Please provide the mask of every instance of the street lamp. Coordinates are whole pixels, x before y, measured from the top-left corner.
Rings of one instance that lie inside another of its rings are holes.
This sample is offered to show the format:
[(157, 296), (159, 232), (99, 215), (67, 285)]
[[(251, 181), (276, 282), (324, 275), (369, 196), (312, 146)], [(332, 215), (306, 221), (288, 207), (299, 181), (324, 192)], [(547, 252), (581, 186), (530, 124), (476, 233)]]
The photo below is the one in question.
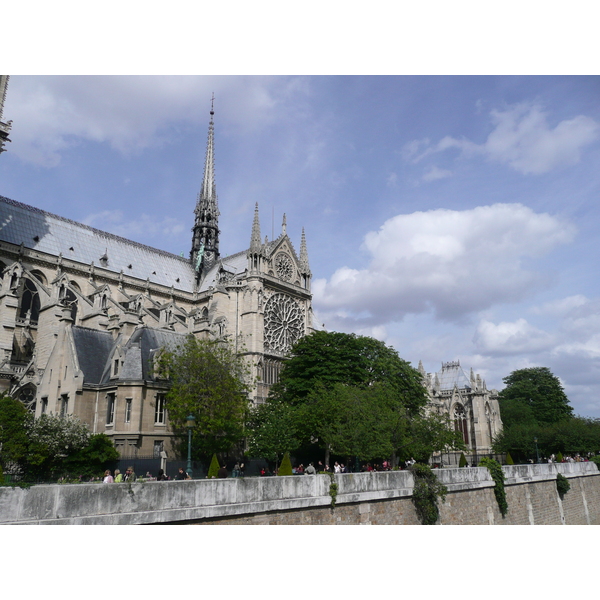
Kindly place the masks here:
[(534, 437), (534, 439), (536, 450), (536, 461), (539, 465), (539, 455), (537, 443), (537, 437)]
[(195, 423), (195, 419), (194, 415), (190, 414), (186, 419), (186, 425), (188, 429), (188, 450), (187, 467), (186, 471), (190, 479), (192, 478), (191, 449), (192, 430)]

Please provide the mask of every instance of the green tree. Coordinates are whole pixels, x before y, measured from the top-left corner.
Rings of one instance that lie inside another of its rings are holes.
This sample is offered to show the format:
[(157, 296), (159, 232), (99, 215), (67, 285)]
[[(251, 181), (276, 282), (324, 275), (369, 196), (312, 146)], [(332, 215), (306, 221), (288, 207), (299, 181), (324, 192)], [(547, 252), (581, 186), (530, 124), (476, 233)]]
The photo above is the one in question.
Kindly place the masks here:
[(87, 445), (74, 453), (66, 457), (62, 465), (63, 472), (73, 475), (89, 477), (90, 476), (100, 475), (107, 469), (114, 470), (116, 461), (119, 459), (119, 454), (109, 437), (102, 433), (91, 435)]
[(290, 453), (286, 452), (283, 458), (280, 466), (277, 472), (278, 476), (288, 476), (293, 475), (292, 467), (289, 454)]
[(313, 430), (318, 442), (326, 451), (325, 460), (329, 464), (329, 453), (350, 457), (355, 456), (362, 460), (369, 460), (379, 457), (387, 457), (393, 453), (392, 435), (397, 426), (397, 415), (391, 408), (391, 398), (394, 394), (389, 386), (378, 384), (368, 387), (350, 386), (338, 383), (329, 390), (322, 388), (309, 396), (309, 400), (303, 407), (303, 413), (307, 414), (306, 422), (310, 422), (310, 413), (313, 413)]
[[(502, 431), (494, 439), (492, 446), (493, 452), (497, 453), (510, 452), (512, 457), (520, 463), (536, 457), (535, 438), (540, 442), (542, 435), (542, 427), (536, 424), (526, 423), (524, 424), (513, 424), (508, 426), (504, 426)], [(538, 451), (541, 445), (538, 442)]]
[(297, 420), (292, 406), (276, 400), (270, 400), (255, 407), (250, 410), (247, 429), (248, 433), (248, 452), (250, 456), (263, 458), (278, 463), (280, 457), (286, 453), (293, 452), (299, 445), (297, 430)]
[(159, 365), (162, 375), (170, 380), (171, 386), (166, 396), (166, 405), (170, 423), (180, 442), (180, 451), (184, 456), (187, 452), (188, 431), (185, 422), (191, 413), (196, 419), (192, 432), (192, 456), (197, 459), (205, 458), (215, 453), (229, 452), (244, 437), (244, 424), (248, 408), (247, 391), (248, 372), (244, 360), (228, 345), (222, 342), (198, 340), (190, 336), (183, 345), (173, 350), (166, 349), (161, 355)]
[(466, 449), (461, 433), (455, 430), (452, 423), (447, 415), (427, 414), (424, 411), (408, 420), (405, 432), (396, 445), (399, 458), (403, 460), (414, 457), (419, 463), (426, 463), (433, 452), (439, 451), (462, 450)]
[(301, 339), (291, 348), (290, 358), (284, 363), (280, 376), (279, 383), (272, 388), (272, 396), (291, 404), (299, 404), (310, 394), (318, 383), (328, 389), (338, 383), (365, 388), (377, 382), (384, 383), (392, 388), (407, 409), (416, 412), (428, 402), (420, 373), (399, 357), (394, 349), (373, 338), (343, 333), (318, 331)]
[(3, 393), (0, 396), (0, 463), (5, 471), (12, 468), (21, 469), (23, 468), (29, 449), (30, 442), (28, 432), (28, 428), (33, 419), (32, 415), (25, 407), (23, 403)]
[(505, 427), (510, 427), (514, 424), (521, 423), (554, 423), (573, 416), (573, 410), (558, 378), (546, 367), (533, 367), (514, 371), (507, 377), (503, 379), (506, 386), (500, 393), (499, 397), (501, 416)]
[(219, 468), (220, 470), (220, 465), (217, 457), (216, 454), (213, 454), (207, 475), (207, 478), (211, 479), (212, 478), (216, 478), (218, 474)]
[(29, 438), (29, 446), (25, 464), (27, 475), (43, 479), (53, 477), (60, 471), (64, 470), (64, 463), (67, 458), (88, 446), (90, 438), (88, 425), (75, 416), (63, 416), (52, 414), (44, 414), (30, 422), (27, 429)]

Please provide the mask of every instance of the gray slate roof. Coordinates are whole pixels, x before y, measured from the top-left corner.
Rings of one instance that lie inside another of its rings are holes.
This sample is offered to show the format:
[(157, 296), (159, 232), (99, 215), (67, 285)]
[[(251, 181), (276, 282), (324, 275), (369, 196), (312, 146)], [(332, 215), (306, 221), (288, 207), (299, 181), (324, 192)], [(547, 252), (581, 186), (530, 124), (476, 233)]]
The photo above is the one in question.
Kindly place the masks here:
[(470, 390), (472, 386), (470, 379), (465, 373), (459, 363), (449, 363), (449, 366), (443, 366), (441, 371), (437, 372), (437, 376), (440, 384), (440, 390), (453, 390), (455, 385), (459, 389), (464, 389), (466, 388)]
[[(186, 340), (186, 335), (171, 331), (140, 327), (133, 334), (123, 349), (125, 355), (123, 364), (117, 380), (137, 381), (154, 379), (152, 367), (152, 358), (158, 349), (165, 347), (172, 349)], [(116, 380), (111, 379), (111, 360), (116, 347), (122, 340), (114, 340), (111, 333), (78, 326), (72, 326), (72, 331), (75, 348), (80, 367), (84, 374), (84, 383), (93, 385), (106, 384)]]
[(243, 273), (246, 269), (248, 264), (247, 255), (247, 251), (243, 251), (229, 256), (220, 258), (206, 274), (201, 283), (199, 290), (201, 292), (207, 291), (210, 286), (215, 287), (218, 282), (217, 280), (219, 271), (222, 265), (225, 270), (230, 273), (233, 273), (234, 277)]
[[(172, 350), (185, 342), (188, 335), (166, 330), (154, 329), (146, 327), (141, 327), (134, 332), (126, 345), (127, 358), (120, 375), (120, 379), (140, 379), (149, 380), (153, 379), (152, 362), (152, 358), (158, 349), (165, 347)], [(128, 365), (128, 359), (131, 352), (135, 358), (135, 361), (130, 361), (130, 365)]]
[[(93, 262), (96, 267), (104, 268), (117, 274), (122, 270), (125, 274), (145, 281), (148, 277), (150, 282), (188, 292), (193, 292), (195, 275), (193, 267), (188, 259), (129, 240), (47, 212), (37, 208), (0, 196), (0, 239), (17, 245), (23, 243), (25, 247), (56, 256), (60, 255), (88, 266)], [(101, 263), (101, 259), (105, 254), (109, 260), (105, 268)]]
[(115, 343), (110, 332), (103, 331), (77, 326), (72, 326), (72, 333), (76, 352), (80, 368), (84, 374), (84, 382), (90, 384), (97, 384), (101, 383), (103, 374), (106, 366), (111, 356)]

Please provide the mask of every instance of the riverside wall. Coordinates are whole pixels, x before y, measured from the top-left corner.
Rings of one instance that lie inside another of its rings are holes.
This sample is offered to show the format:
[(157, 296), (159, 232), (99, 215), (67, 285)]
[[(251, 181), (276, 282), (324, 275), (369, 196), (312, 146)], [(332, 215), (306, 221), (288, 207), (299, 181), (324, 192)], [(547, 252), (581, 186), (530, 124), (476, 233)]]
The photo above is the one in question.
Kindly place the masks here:
[[(27, 489), (0, 487), (0, 524), (329, 524), (395, 524), (414, 525), (419, 524), (412, 501), (413, 477), (409, 470), (384, 472), (312, 476), (269, 477), (118, 484), (37, 485)], [(501, 515), (494, 496), (494, 483), (486, 468), (439, 469), (434, 472), (449, 489), (445, 502), (440, 504), (440, 525), (600, 524), (600, 473), (595, 463), (576, 463), (504, 466), (508, 512), (504, 519)], [(556, 477), (559, 472), (568, 478), (571, 488), (562, 501), (557, 492)], [(338, 485), (334, 509), (330, 493), (332, 481)]]

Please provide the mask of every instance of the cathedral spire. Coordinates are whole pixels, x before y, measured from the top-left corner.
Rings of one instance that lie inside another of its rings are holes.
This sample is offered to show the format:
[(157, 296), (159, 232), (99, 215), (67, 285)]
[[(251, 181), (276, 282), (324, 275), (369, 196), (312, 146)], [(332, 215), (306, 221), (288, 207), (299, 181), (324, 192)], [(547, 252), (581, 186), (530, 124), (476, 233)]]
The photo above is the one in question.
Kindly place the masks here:
[(219, 237), (218, 220), (219, 214), (215, 180), (214, 157), (214, 93), (211, 100), (210, 120), (203, 177), (201, 189), (198, 195), (195, 211), (195, 223), (193, 229), (193, 239), (190, 257), (195, 270), (197, 280), (201, 279), (203, 275), (215, 264), (219, 257)]
[(310, 270), (309, 263), (306, 241), (305, 232), (303, 227), (302, 232), (300, 250), (299, 263), (299, 267), (301, 275), (302, 287), (310, 291), (310, 282), (312, 274)]
[(309, 264), (308, 254), (307, 250), (306, 239), (304, 228), (302, 228), (302, 232), (300, 249), (299, 264), (300, 268), (303, 273), (307, 275), (311, 275)]
[(263, 254), (263, 246), (261, 243), (258, 203), (255, 203), (255, 209), (249, 250), (247, 252), (248, 261), (250, 271), (260, 271), (261, 261)]
[(252, 227), (251, 239), (250, 246), (250, 252), (257, 253), (255, 252), (260, 252), (261, 246), (261, 239), (259, 218), (259, 214), (258, 203), (256, 203), (255, 206), (254, 219)]

